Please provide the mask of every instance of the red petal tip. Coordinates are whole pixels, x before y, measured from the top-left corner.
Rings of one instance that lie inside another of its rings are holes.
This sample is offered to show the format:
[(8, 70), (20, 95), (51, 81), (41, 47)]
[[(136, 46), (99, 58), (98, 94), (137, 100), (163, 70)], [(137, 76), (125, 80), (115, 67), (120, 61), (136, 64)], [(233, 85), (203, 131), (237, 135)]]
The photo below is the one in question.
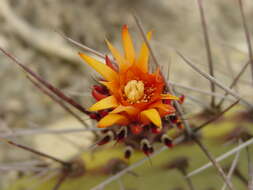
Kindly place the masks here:
[(122, 28), (124, 30), (128, 30), (128, 27), (125, 23)]

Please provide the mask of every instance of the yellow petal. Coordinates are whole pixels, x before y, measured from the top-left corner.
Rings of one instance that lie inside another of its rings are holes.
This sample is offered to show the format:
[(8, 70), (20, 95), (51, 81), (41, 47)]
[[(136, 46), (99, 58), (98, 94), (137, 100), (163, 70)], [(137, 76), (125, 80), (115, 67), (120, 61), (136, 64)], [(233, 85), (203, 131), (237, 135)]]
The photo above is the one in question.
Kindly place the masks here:
[(89, 109), (91, 111), (97, 111), (110, 108), (114, 108), (118, 106), (118, 103), (115, 97), (114, 96), (110, 96), (108, 97), (107, 97), (99, 101), (92, 105)]
[[(140, 53), (137, 63), (138, 61), (138, 67), (144, 72), (148, 72), (148, 62), (149, 54), (149, 50), (145, 42), (144, 41), (141, 47)], [(150, 40), (152, 35), (152, 32), (148, 32), (147, 35), (147, 39)]]
[(155, 109), (147, 109), (149, 110), (145, 110), (140, 113), (141, 120), (143, 121), (147, 121), (147, 120), (152, 122), (152, 123), (158, 127), (162, 127), (161, 117), (160, 116), (157, 110)]
[(138, 109), (132, 106), (126, 106), (120, 105), (112, 111), (109, 113), (116, 113), (125, 112), (130, 115), (134, 115), (138, 113), (140, 111)]
[(117, 49), (107, 40), (106, 41), (107, 45), (111, 52), (113, 56), (116, 60), (116, 63), (118, 64), (120, 71), (122, 67), (127, 64), (127, 62), (121, 55)]
[(125, 116), (118, 114), (111, 114), (111, 113), (107, 115), (101, 119), (98, 123), (98, 127), (100, 128), (104, 128), (109, 127), (116, 124), (121, 125), (125, 125), (129, 122), (127, 118)]
[(111, 81), (118, 80), (118, 76), (117, 72), (116, 72), (112, 69), (106, 65), (86, 55), (82, 53), (79, 53), (79, 54), (84, 61), (94, 69), (106, 79), (106, 80)]
[(127, 25), (124, 25), (122, 29), (122, 38), (124, 50), (126, 59), (128, 60), (131, 65), (134, 61), (135, 57), (135, 52), (132, 41), (131, 37), (129, 33)]
[(108, 88), (112, 94), (115, 94), (116, 92), (119, 88), (115, 82), (116, 82), (118, 81), (113, 82), (115, 81), (112, 82), (100, 81), (99, 82), (105, 86), (106, 86), (107, 90)]
[(180, 100), (180, 98), (176, 96), (169, 94), (161, 94), (162, 98), (163, 99), (176, 100)]

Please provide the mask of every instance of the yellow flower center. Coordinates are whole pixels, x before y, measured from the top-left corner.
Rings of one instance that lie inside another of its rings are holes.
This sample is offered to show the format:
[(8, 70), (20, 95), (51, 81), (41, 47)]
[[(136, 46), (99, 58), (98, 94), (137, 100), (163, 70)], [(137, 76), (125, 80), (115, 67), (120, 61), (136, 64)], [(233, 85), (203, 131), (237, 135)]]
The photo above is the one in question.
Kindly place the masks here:
[(128, 101), (132, 103), (138, 103), (142, 98), (144, 94), (144, 83), (142, 81), (132, 80), (130, 81), (126, 84), (124, 88), (124, 92), (126, 96)]

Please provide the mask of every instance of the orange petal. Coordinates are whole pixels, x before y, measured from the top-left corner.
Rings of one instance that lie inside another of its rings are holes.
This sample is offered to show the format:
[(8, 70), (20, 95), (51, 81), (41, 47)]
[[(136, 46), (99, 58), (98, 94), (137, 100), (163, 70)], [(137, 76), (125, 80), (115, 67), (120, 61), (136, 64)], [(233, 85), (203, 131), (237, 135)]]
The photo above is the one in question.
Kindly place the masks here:
[(129, 33), (127, 25), (124, 25), (122, 29), (122, 38), (124, 50), (126, 59), (128, 60), (131, 65), (134, 61), (135, 57), (135, 52), (132, 41), (131, 37)]
[[(149, 54), (149, 50), (145, 42), (144, 41), (141, 47), (140, 53), (137, 63), (138, 61), (138, 67), (144, 72), (148, 72), (148, 62)], [(152, 35), (152, 32), (148, 32), (147, 35), (147, 39), (150, 40)]]
[(159, 112), (160, 116), (164, 116), (170, 114), (175, 113), (175, 108), (172, 106), (168, 104), (163, 104), (162, 101), (157, 101), (159, 102), (156, 102), (150, 105), (149, 108), (157, 108)]
[(91, 111), (97, 111), (110, 108), (114, 108), (118, 106), (118, 103), (115, 97), (113, 96), (109, 96), (99, 101), (92, 105), (89, 109)]
[(118, 114), (113, 114), (109, 113), (109, 114), (102, 118), (98, 123), (98, 127), (100, 128), (104, 128), (109, 127), (116, 124), (122, 125), (126, 125), (129, 121), (128, 120), (125, 116)]
[(116, 113), (125, 112), (130, 115), (136, 115), (139, 111), (138, 109), (132, 106), (126, 106), (120, 105), (112, 111), (109, 113)]
[(150, 121), (158, 127), (162, 127), (161, 117), (160, 116), (157, 110), (155, 109), (147, 109), (149, 110), (142, 111), (140, 114), (141, 120), (145, 122), (147, 122), (147, 120)]
[(169, 94), (161, 94), (161, 98), (164, 99), (174, 100), (178, 100), (179, 102), (180, 98), (179, 97)]
[(116, 72), (112, 69), (106, 65), (86, 55), (82, 53), (79, 53), (79, 54), (84, 61), (94, 69), (100, 74), (104, 77), (104, 79), (108, 80), (109, 81), (113, 81), (118, 79), (118, 75), (117, 72)]

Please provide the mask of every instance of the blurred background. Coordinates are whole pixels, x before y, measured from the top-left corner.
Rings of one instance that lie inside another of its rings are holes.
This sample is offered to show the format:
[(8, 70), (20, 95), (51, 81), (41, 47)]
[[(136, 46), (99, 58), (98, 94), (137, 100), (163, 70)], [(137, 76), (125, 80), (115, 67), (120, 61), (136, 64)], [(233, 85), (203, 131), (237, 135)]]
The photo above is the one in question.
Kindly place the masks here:
[[(201, 77), (181, 61), (172, 48), (177, 48), (194, 61), (202, 70), (207, 70), (207, 64), (202, 29), (197, 5), (195, 0), (186, 0), (182, 1), (174, 0), (167, 1), (161, 0), (68, 0), (0, 0), (0, 46), (13, 54), (22, 62), (34, 70), (44, 78), (87, 107), (93, 102), (90, 93), (90, 88), (93, 78), (98, 75), (89, 69), (80, 59), (77, 53), (81, 50), (64, 40), (59, 33), (62, 33), (76, 41), (96, 50), (104, 54), (109, 53), (104, 41), (106, 37), (119, 48), (121, 48), (121, 28), (124, 23), (128, 25), (138, 48), (142, 39), (132, 16), (134, 11), (142, 21), (146, 30), (154, 30), (152, 44), (159, 61), (166, 72), (170, 64), (169, 79), (175, 83), (204, 90), (210, 91), (209, 82)], [(56, 128), (60, 129), (82, 127), (72, 117), (33, 86), (22, 71), (5, 56), (0, 53), (0, 133), (6, 137), (16, 131), (22, 131), (30, 129)], [(230, 84), (233, 78), (248, 58), (246, 42), (237, 0), (214, 0), (204, 1), (205, 10), (213, 53), (215, 76), (226, 85)], [(78, 152), (80, 147), (86, 147), (92, 144), (93, 136), (90, 132), (79, 134), (57, 135), (22, 135), (12, 138), (35, 148), (65, 159), (69, 158)], [(16, 162), (33, 159), (32, 154), (0, 144), (0, 163)], [(248, 68), (236, 88), (242, 96), (252, 101), (252, 88), (250, 88), (250, 73)], [(189, 95), (205, 104), (209, 104), (210, 96), (201, 94), (179, 87), (176, 90), (181, 94)], [(244, 0), (245, 13), (248, 21), (249, 30), (253, 33), (253, 26), (250, 21), (253, 16), (253, 2), (249, 0)], [(193, 102), (188, 98), (184, 107), (187, 114), (192, 115), (200, 111), (204, 108)], [(4, 185), (7, 181), (3, 180), (5, 176), (0, 173), (0, 182)], [(17, 174), (13, 172), (7, 172), (10, 178), (15, 178)], [(219, 89), (217, 93), (224, 94)], [(90, 125), (93, 124), (87, 120)]]

